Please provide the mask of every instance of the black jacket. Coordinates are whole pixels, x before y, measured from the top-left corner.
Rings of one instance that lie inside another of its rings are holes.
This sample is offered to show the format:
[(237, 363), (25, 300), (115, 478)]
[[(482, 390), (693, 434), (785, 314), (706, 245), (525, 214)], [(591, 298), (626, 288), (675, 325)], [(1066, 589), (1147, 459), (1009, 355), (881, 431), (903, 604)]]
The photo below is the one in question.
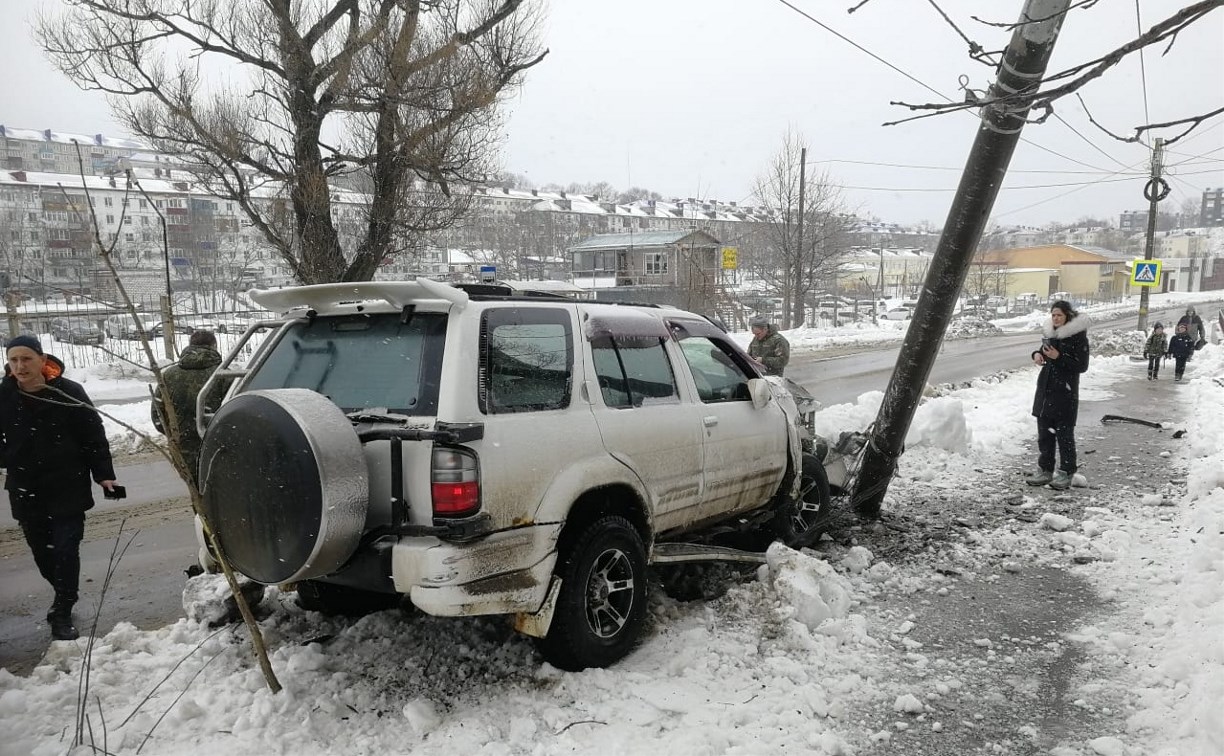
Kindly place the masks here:
[(1032, 411), (1033, 416), (1062, 421), (1074, 425), (1077, 419), (1079, 376), (1088, 369), (1090, 352), (1087, 330), (1090, 323), (1086, 316), (1080, 315), (1058, 328), (1054, 328), (1051, 322), (1047, 322), (1043, 329), (1043, 335), (1060, 354), (1057, 359), (1047, 359), (1039, 374)]
[(115, 479), (110, 450), (100, 416), (93, 410), (91, 402), (82, 385), (61, 376), (47, 379), (47, 387), (33, 394), (20, 391), (12, 375), (0, 380), (0, 465), (7, 469), (6, 490), (23, 494), (11, 497), (14, 518), (20, 520), (32, 513), (24, 510), (31, 507), (55, 515), (80, 513), (93, 507), (91, 479), (95, 482)]
[(1192, 356), (1194, 350), (1194, 342), (1189, 334), (1185, 333), (1177, 333), (1170, 341), (1167, 353), (1179, 359), (1186, 359)]

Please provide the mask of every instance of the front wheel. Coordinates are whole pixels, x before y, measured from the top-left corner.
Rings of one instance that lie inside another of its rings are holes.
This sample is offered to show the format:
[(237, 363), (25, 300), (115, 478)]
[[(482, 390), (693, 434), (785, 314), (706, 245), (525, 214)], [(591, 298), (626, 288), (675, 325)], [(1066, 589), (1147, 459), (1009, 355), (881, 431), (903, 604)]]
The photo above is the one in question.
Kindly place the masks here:
[(830, 515), (832, 508), (828, 480), (823, 465), (814, 455), (805, 453), (802, 457), (800, 489), (798, 499), (786, 498), (778, 509), (773, 522), (775, 534), (786, 545), (794, 547), (809, 544), (819, 537)]
[(624, 517), (609, 515), (596, 520), (580, 532), (555, 572), (562, 583), (552, 624), (547, 636), (538, 642), (545, 659), (560, 669), (576, 671), (591, 667), (606, 667), (624, 657), (639, 640), (645, 622), (646, 604), (646, 558), (642, 537)]

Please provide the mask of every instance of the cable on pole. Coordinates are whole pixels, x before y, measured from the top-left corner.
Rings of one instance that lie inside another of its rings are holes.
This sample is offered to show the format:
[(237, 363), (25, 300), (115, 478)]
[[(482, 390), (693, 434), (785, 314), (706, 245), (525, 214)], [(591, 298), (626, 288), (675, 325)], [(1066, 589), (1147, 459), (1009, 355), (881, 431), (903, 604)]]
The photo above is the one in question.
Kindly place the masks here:
[(1143, 192), (1144, 197), (1150, 202), (1159, 202), (1166, 198), (1171, 191), (1171, 188), (1167, 181), (1160, 177), (1155, 177), (1150, 179), (1145, 186)]

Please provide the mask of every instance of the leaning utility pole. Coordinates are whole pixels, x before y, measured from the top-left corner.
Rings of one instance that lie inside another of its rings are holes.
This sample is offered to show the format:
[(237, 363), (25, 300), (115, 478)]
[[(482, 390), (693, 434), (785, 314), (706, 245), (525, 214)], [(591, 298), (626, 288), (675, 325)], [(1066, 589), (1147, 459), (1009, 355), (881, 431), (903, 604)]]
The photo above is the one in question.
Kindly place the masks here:
[(1070, 0), (1027, 0), (998, 68), (996, 81), (989, 90), (981, 114), (981, 122), (901, 350), (851, 489), (851, 501), (861, 517), (877, 518), (910, 425), (977, 246), (1032, 104), (1025, 96), (1038, 91)]
[[(1158, 203), (1167, 196), (1170, 190), (1169, 185), (1162, 177), (1163, 139), (1155, 138), (1151, 164), (1151, 176), (1144, 189), (1144, 197), (1149, 200), (1149, 214), (1146, 233), (1144, 259), (1148, 261), (1153, 259), (1155, 234), (1158, 215)], [(1150, 286), (1142, 286), (1141, 290), (1137, 330), (1146, 332), (1149, 306)]]

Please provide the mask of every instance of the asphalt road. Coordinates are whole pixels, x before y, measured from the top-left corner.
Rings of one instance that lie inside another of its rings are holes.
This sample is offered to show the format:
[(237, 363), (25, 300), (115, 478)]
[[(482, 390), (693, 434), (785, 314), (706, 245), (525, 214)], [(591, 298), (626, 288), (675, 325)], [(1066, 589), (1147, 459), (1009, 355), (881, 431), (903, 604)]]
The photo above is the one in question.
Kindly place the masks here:
[[(136, 534), (114, 571), (94, 632), (106, 634), (118, 621), (130, 622), (143, 629), (162, 627), (182, 618), (181, 593), (185, 568), (194, 563), (197, 550), (186, 489), (164, 460), (149, 455), (121, 463), (116, 477), (128, 490), (129, 498), (118, 502), (104, 500), (97, 490), (97, 505), (87, 518), (86, 537), (82, 547), (82, 600), (76, 611), (77, 624), (83, 633), (93, 627), (102, 587), (114, 551)], [(12, 518), (6, 492), (0, 491), (0, 648), (0, 665), (17, 674), (29, 673), (46, 649), (49, 633), (44, 617), (53, 595), (36, 570), (20, 532)], [(885, 389), (900, 347), (893, 347), (828, 359), (796, 356), (787, 375), (807, 386), (825, 406), (852, 401), (862, 392)], [(957, 383), (1026, 365), (1035, 337), (1029, 334), (946, 341), (930, 376), (933, 383)], [(1153, 320), (1175, 321), (1181, 310), (1152, 313)], [(1114, 321), (1112, 327), (1134, 327), (1135, 315)], [(125, 535), (117, 540), (121, 523)]]
[[(117, 478), (128, 490), (129, 497), (121, 501), (104, 500), (96, 489), (97, 506), (87, 515), (85, 540), (82, 545), (81, 600), (74, 613), (79, 630), (87, 634), (97, 620), (96, 635), (106, 634), (119, 621), (129, 622), (144, 630), (162, 627), (183, 616), (181, 597), (185, 568), (195, 561), (196, 545), (186, 488), (166, 462), (149, 460), (118, 467)], [(28, 674), (46, 650), (50, 633), (44, 617), (53, 597), (51, 589), (38, 573), (18, 527), (12, 518), (7, 493), (0, 491), (0, 632), (0, 665), (16, 674)], [(117, 560), (104, 601), (98, 602), (114, 553), (127, 546), (122, 558)], [(100, 602), (103, 609), (95, 619)]]

